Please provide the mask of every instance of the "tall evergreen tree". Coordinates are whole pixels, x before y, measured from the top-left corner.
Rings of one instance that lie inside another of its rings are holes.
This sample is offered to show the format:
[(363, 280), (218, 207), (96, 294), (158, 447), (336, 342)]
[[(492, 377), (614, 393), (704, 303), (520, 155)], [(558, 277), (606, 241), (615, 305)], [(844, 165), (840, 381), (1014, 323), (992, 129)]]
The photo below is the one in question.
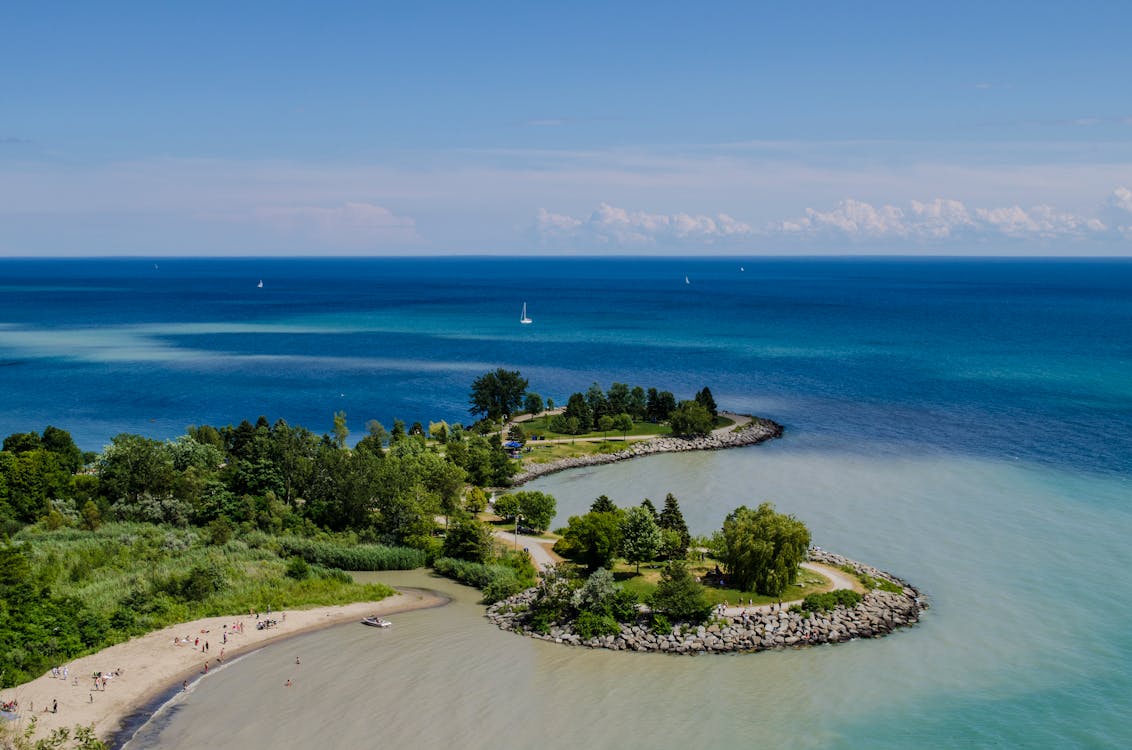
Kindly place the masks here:
[(649, 511), (652, 516), (654, 520), (658, 520), (658, 513), (655, 506), (650, 499), (646, 497), (642, 502), (641, 506)]
[(617, 511), (618, 509), (615, 503), (607, 496), (603, 494), (596, 498), (590, 507), (590, 512), (612, 513)]
[(713, 418), (718, 417), (718, 411), (716, 403), (709, 388), (705, 386), (702, 390), (695, 395), (694, 400), (710, 412)]
[(677, 498), (671, 493), (667, 493), (664, 506), (658, 518), (658, 525), (663, 529), (667, 529), (679, 534), (683, 548), (687, 550), (691, 543), (691, 536), (679, 506)]

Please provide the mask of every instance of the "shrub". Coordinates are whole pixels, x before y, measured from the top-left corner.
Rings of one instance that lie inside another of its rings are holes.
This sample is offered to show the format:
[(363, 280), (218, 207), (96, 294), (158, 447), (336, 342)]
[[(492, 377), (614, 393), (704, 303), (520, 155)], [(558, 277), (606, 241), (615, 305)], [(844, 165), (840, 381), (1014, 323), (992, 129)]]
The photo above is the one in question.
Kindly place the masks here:
[(839, 589), (830, 592), (808, 595), (803, 601), (801, 606), (803, 610), (812, 612), (831, 610), (840, 605), (851, 608), (857, 605), (862, 599), (860, 594), (848, 589)]
[(651, 604), (654, 609), (676, 620), (697, 623), (703, 622), (710, 613), (711, 606), (707, 599), (703, 586), (693, 578), (682, 561), (671, 561), (666, 566), (657, 587), (652, 596)]
[(657, 635), (670, 635), (672, 631), (672, 626), (669, 620), (663, 614), (653, 613), (651, 620), (650, 627), (651, 632)]
[(489, 604), (517, 593), (523, 589), (514, 569), (505, 565), (479, 563), (449, 558), (439, 558), (433, 562), (433, 569), (439, 574), (457, 581), (480, 589), (484, 594), (483, 602)]
[(300, 557), (296, 556), (287, 561), (285, 575), (290, 578), (301, 581), (310, 578), (312, 574), (311, 567), (307, 561)]
[(594, 637), (619, 634), (620, 630), (618, 623), (611, 617), (607, 615), (601, 615), (586, 611), (578, 615), (573, 624), (574, 631), (583, 639), (587, 640)]

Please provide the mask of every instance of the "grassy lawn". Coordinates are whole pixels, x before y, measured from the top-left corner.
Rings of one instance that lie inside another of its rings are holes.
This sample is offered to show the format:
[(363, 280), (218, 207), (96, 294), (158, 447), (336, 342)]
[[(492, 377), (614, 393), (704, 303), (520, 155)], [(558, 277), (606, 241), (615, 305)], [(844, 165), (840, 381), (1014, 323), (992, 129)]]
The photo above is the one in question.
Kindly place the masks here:
[[(551, 417), (543, 416), (528, 421), (522, 422), (521, 426), (527, 435), (537, 434), (544, 435), (549, 438), (582, 437), (621, 437), (622, 433), (615, 431), (604, 433), (599, 431), (586, 433), (573, 436), (566, 434), (553, 432), (549, 428)], [(670, 429), (667, 424), (656, 424), (648, 422), (635, 422), (633, 429), (626, 434), (630, 437), (637, 436), (649, 436), (670, 434)]]
[[(643, 601), (654, 591), (660, 576), (661, 564), (642, 564), (640, 575), (635, 574), (635, 566), (619, 560), (613, 567), (614, 576), (626, 589)], [(796, 583), (787, 589), (781, 598), (782, 601), (791, 601), (803, 598), (812, 593), (819, 593), (832, 590), (835, 586), (827, 577), (810, 570), (800, 568)], [(713, 605), (722, 603), (729, 605), (748, 604), (752, 599), (754, 605), (777, 603), (780, 598), (763, 596), (753, 592), (743, 592), (736, 589), (705, 584), (706, 597)], [(714, 569), (715, 561), (709, 560), (702, 563), (691, 564), (688, 569), (694, 576), (699, 577)]]
[(627, 446), (625, 442), (618, 439), (604, 442), (553, 443), (541, 444), (537, 442), (526, 444), (531, 448), (531, 452), (522, 454), (522, 463), (532, 463), (536, 464), (547, 463), (564, 458), (582, 456), (602, 452), (601, 446), (607, 446), (606, 451), (615, 452)]
[(714, 429), (718, 429), (730, 426), (735, 424), (735, 421), (726, 417), (720, 416), (714, 417)]

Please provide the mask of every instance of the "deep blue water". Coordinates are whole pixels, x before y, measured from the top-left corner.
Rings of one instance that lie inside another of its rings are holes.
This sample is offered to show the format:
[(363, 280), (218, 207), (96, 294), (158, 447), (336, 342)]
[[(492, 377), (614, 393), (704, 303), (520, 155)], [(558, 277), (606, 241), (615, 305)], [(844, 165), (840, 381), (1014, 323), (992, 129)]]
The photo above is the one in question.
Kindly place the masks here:
[[(0, 260), (0, 390), (5, 394), (0, 433), (41, 429), (48, 422), (70, 429), (84, 449), (96, 450), (120, 430), (171, 438), (193, 423), (225, 424), (263, 415), (328, 431), (333, 411), (344, 409), (356, 434), (368, 419), (466, 421), (467, 386), (475, 376), (496, 365), (523, 371), (534, 390), (563, 404), (570, 392), (616, 380), (668, 389), (685, 398), (706, 384), (730, 408), (752, 410), (836, 443), (865, 441), (871, 446), (1003, 456), (1102, 472), (1132, 472), (1132, 262), (1107, 260), (797, 259), (479, 259)], [(525, 300), (536, 323), (521, 327), (516, 320)]]
[[(519, 681), (509, 660), (455, 658), (438, 647), (413, 652), (403, 679), (420, 678), (429, 696), (442, 687), (451, 711), (475, 714), (481, 746), (515, 730), (512, 712), (493, 708), (536, 700), (526, 737), (549, 750), (642, 736), (653, 724), (626, 724), (624, 717), (678, 704), (651, 747), (763, 744), (786, 747), (1126, 747), (1132, 745), (1132, 313), (1132, 262), (1125, 260), (723, 259), (159, 260), (0, 260), (0, 435), (55, 425), (71, 430), (84, 449), (97, 450), (119, 431), (174, 438), (189, 424), (225, 424), (262, 415), (326, 431), (336, 410), (345, 410), (356, 435), (368, 420), (467, 420), (467, 388), (474, 377), (497, 366), (521, 370), (534, 390), (562, 405), (571, 392), (616, 380), (670, 390), (683, 399), (708, 384), (722, 407), (769, 416), (788, 426), (784, 439), (742, 450), (657, 457), (543, 478), (532, 486), (557, 495), (560, 520), (605, 492), (623, 505), (676, 492), (694, 533), (709, 533), (735, 505), (769, 500), (806, 521), (817, 543), (904, 575), (930, 595), (933, 606), (918, 627), (883, 640), (695, 664), (559, 659), (555, 646), (516, 638), (499, 645), (528, 667)], [(146, 747), (199, 747), (201, 725), (216, 725), (217, 748), (271, 744), (244, 720), (249, 704), (221, 700), (232, 677), (201, 687)], [(420, 703), (390, 695), (379, 726), (393, 746), (414, 744)], [(418, 623), (421, 632), (458, 632), (478, 649), (500, 634), (467, 613)], [(444, 721), (430, 722), (436, 748), (469, 743), (465, 725)], [(366, 691), (355, 691), (334, 709), (359, 717), (376, 710)], [(316, 723), (307, 737), (296, 730), (274, 746), (309, 746), (331, 730)], [(592, 689), (593, 669), (605, 675), (618, 711)], [(318, 643), (333, 653), (349, 635), (327, 633)], [(491, 684), (491, 711), (475, 700)], [(534, 324), (517, 323), (524, 300)]]

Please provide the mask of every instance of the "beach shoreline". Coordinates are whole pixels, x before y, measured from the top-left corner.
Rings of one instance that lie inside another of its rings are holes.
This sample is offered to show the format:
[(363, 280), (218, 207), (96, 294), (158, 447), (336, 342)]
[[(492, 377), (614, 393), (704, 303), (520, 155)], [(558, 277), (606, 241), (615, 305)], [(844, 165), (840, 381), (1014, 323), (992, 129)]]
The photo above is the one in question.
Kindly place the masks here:
[[(427, 590), (410, 590), (376, 601), (258, 614), (259, 621), (275, 620), (277, 624), (257, 631), (257, 616), (252, 613), (204, 618), (169, 626), (66, 663), (67, 677), (57, 677), (49, 672), (29, 682), (0, 692), (3, 701), (19, 700), (18, 718), (8, 725), (21, 735), (34, 715), (37, 721), (33, 740), (47, 737), (54, 729), (91, 725), (97, 737), (113, 748), (121, 745), (146, 718), (138, 714), (159, 698), (173, 694), (184, 682), (193, 682), (217, 670), (221, 653), (225, 662), (292, 637), (374, 615), (386, 616), (418, 609), (443, 606), (449, 599)], [(108, 679), (104, 689), (95, 690), (94, 673), (101, 673)], [(188, 638), (186, 645), (174, 645), (174, 639)]]

